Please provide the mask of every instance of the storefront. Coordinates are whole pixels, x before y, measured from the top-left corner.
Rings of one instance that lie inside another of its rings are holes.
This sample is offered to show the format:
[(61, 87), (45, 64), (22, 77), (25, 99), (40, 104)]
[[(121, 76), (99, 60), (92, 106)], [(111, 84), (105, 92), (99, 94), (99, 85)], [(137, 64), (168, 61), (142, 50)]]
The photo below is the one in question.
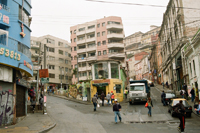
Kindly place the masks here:
[(123, 93), (122, 82), (120, 74), (120, 67), (119, 62), (115, 61), (107, 60), (109, 61), (100, 61), (93, 64), (92, 65), (92, 73), (93, 79), (91, 82), (91, 98), (98, 92), (99, 97), (103, 91), (105, 95), (107, 95), (109, 91), (110, 93), (113, 92), (115, 96), (116, 99), (118, 99), (118, 101), (123, 101)]

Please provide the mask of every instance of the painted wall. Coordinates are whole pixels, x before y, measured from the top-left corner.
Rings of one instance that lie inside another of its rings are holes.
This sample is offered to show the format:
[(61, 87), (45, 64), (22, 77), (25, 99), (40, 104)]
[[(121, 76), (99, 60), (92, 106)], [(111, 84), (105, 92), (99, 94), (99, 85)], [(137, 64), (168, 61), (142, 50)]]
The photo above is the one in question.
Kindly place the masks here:
[(11, 124), (13, 121), (13, 117), (14, 117), (13, 113), (14, 111), (13, 106), (15, 102), (15, 99), (13, 95), (13, 85), (12, 83), (8, 83), (2, 82), (0, 80), (0, 126)]
[[(7, 0), (7, 5), (4, 5), (2, 9), (0, 11), (0, 30), (7, 32), (8, 32), (8, 37), (7, 35), (8, 40), (6, 41), (6, 45), (4, 45), (0, 44), (0, 63), (17, 69), (19, 64), (19, 68), (24, 71), (30, 76), (34, 75), (33, 74), (32, 67), (33, 65), (30, 58), (31, 55), (27, 49), (27, 54), (22, 53), (19, 51), (18, 50), (18, 43), (20, 43), (27, 47), (28, 50), (30, 48), (30, 35), (31, 31), (29, 25), (24, 24), (23, 22), (19, 20), (18, 15), (19, 17), (19, 6), (23, 5), (22, 4), (22, 0)], [(31, 4), (30, 6), (31, 0), (25, 1), (27, 0), (24, 0), (24, 11), (29, 15), (31, 14), (30, 9), (31, 11)], [(21, 26), (22, 22), (24, 26), (23, 29), (23, 30), (26, 35), (23, 38), (20, 34), (21, 31), (22, 33), (22, 28)], [(28, 69), (27, 65), (23, 65), (24, 63), (24, 61), (30, 64)], [(14, 13), (14, 17), (13, 15)]]

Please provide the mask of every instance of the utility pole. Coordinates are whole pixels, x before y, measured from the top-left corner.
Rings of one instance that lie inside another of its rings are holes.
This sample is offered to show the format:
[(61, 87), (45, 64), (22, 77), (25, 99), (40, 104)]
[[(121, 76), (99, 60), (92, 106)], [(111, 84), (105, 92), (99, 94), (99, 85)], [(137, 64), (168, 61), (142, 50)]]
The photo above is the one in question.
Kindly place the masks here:
[[(46, 53), (47, 49), (46, 44), (44, 44), (44, 69), (46, 69)], [(43, 102), (43, 114), (47, 114), (46, 105), (46, 100), (44, 103), (44, 99)], [(46, 87), (46, 83), (44, 83), (43, 95), (43, 100), (45, 96), (46, 97), (45, 91)]]
[[(39, 96), (38, 94), (39, 88), (39, 68), (37, 71), (37, 78), (36, 91), (36, 102), (40, 100), (38, 100)], [(38, 64), (37, 63), (38, 67), (40, 65), (40, 61), (41, 49), (41, 43), (39, 43), (39, 51)]]

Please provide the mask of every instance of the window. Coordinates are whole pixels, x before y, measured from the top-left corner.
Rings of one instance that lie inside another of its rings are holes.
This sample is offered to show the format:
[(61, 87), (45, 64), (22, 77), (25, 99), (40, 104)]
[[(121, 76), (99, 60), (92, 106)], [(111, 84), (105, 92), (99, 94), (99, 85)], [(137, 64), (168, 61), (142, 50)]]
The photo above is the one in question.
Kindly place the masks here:
[(54, 52), (54, 48), (48, 47), (47, 46), (47, 51), (52, 52)]
[(116, 93), (121, 93), (121, 85), (119, 84), (117, 84), (115, 85), (116, 89)]
[(83, 49), (87, 47), (84, 45), (81, 46), (79, 46), (79, 49)]
[(191, 63), (189, 63), (190, 67), (190, 72), (192, 78), (192, 70)]
[(65, 68), (65, 72), (68, 72), (68, 68), (66, 66)]
[(195, 63), (194, 59), (193, 62), (194, 74), (196, 76)]
[(98, 56), (102, 55), (101, 54), (101, 51), (98, 51)]
[(63, 55), (63, 51), (61, 50), (59, 50), (59, 54)]
[(70, 31), (70, 35), (72, 35), (72, 31)]
[(51, 61), (55, 61), (55, 57), (51, 56), (48, 56), (48, 60)]
[(86, 58), (86, 54), (82, 54), (78, 56), (80, 57), (78, 58), (84, 59), (85, 56)]
[(114, 78), (119, 79), (119, 73), (118, 64), (114, 63), (111, 63), (111, 78)]
[(97, 24), (97, 28), (101, 27), (100, 26), (100, 24)]
[(98, 46), (101, 46), (101, 42), (98, 42)]
[[(30, 23), (29, 18), (28, 12), (27, 14), (25, 10), (22, 11), (22, 7), (20, 5), (19, 7), (19, 17), (18, 15), (19, 20), (20, 20), (25, 24), (30, 27)], [(1, 2), (1, 1), (0, 0), (0, 2)], [(2, 7), (3, 7), (3, 6), (2, 5)], [(22, 17), (23, 17), (23, 18), (22, 19)]]
[(71, 57), (71, 60), (73, 60), (73, 57)]
[(75, 68), (77, 68), (77, 64), (75, 64)]
[(69, 79), (68, 76), (65, 76), (65, 79), (68, 80)]
[(76, 38), (74, 38), (74, 42), (76, 42)]
[(103, 37), (105, 35), (105, 31), (103, 31), (102, 34)]
[(54, 44), (55, 44), (55, 41), (52, 39), (47, 38), (47, 43)]
[(79, 37), (78, 40), (80, 41), (85, 39), (85, 37)]
[(60, 58), (59, 57), (59, 62), (62, 63), (64, 63), (64, 59)]
[(120, 22), (110, 21), (109, 21), (108, 20), (108, 24), (118, 24), (119, 26)]
[(105, 22), (103, 22), (102, 25), (103, 28), (105, 26)]
[(76, 51), (76, 47), (74, 47), (74, 51)]
[(64, 75), (59, 75), (59, 79), (64, 79)]
[(63, 46), (63, 43), (62, 42), (58, 42), (58, 46)]
[(55, 65), (48, 65), (49, 70), (50, 69), (54, 69), (53, 70), (55, 69)]
[(89, 53), (88, 55), (89, 57), (94, 56), (95, 56), (95, 53)]
[(95, 78), (95, 79), (99, 79), (108, 78), (108, 63), (97, 63), (99, 64), (94, 64)]
[(95, 25), (91, 25), (93, 26), (88, 26), (88, 29), (92, 29), (95, 28)]
[(68, 56), (68, 52), (65, 52), (65, 56)]
[(85, 29), (85, 27), (81, 28), (80, 27), (79, 32), (86, 30)]
[(72, 70), (73, 69), (73, 65), (71, 65)]
[(72, 44), (72, 40), (71, 38), (71, 42)]
[(76, 34), (76, 30), (74, 30), (74, 34)]
[(93, 44), (88, 44), (88, 48), (95, 47), (95, 43), (91, 43)]
[(143, 91), (144, 90), (144, 86), (130, 86), (130, 91)]
[(91, 38), (95, 37), (95, 34), (90, 34), (92, 35), (88, 35), (87, 38)]
[(102, 44), (105, 45), (106, 45), (106, 41), (103, 41)]
[(49, 73), (49, 78), (55, 78), (55, 74)]
[(23, 44), (18, 42), (18, 51), (24, 54), (29, 58), (31, 58), (31, 54), (30, 50), (27, 46)]
[(109, 50), (109, 53), (113, 53), (118, 52), (118, 50)]
[(86, 67), (86, 63), (84, 63), (83, 62), (82, 67)]
[(105, 49), (103, 52), (103, 55), (106, 55), (107, 53), (107, 51)]
[(65, 64), (68, 64), (68, 60), (65, 60)]
[(98, 32), (97, 35), (97, 37), (100, 37), (100, 32)]
[(68, 57), (71, 57), (71, 54), (68, 54)]

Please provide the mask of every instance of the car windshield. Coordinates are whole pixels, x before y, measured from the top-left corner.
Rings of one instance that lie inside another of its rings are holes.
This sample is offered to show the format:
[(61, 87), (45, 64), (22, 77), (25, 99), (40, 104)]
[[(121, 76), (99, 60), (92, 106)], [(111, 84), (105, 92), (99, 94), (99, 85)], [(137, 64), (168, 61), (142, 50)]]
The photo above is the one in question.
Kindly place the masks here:
[(175, 94), (170, 93), (166, 93), (166, 98), (174, 98), (175, 96)]
[[(183, 104), (185, 107), (190, 106), (186, 100), (183, 100)], [(173, 106), (177, 104), (178, 102), (179, 104), (179, 100), (174, 100), (173, 102)]]
[(144, 90), (144, 86), (140, 85), (142, 86), (130, 86), (130, 91), (143, 91)]

